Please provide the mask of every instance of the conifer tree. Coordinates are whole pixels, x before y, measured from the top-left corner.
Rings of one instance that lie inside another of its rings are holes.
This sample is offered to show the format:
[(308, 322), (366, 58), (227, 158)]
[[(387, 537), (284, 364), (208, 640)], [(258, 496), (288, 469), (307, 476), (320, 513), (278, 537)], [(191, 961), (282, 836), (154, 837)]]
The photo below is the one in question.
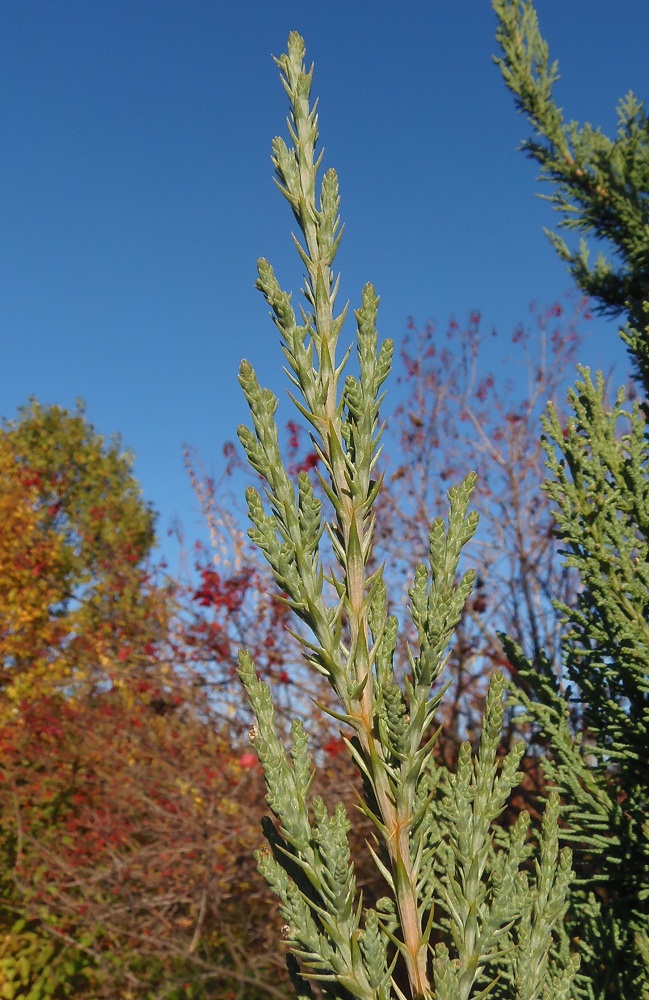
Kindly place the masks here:
[(432, 522), (427, 563), (416, 568), (408, 608), (418, 638), (404, 665), (395, 659), (400, 621), (389, 613), (383, 571), (372, 562), (373, 505), (382, 483), (376, 471), (381, 435), (379, 408), (393, 353), (390, 340), (379, 345), (376, 327), (378, 299), (371, 285), (365, 287), (356, 317), (358, 375), (344, 374), (351, 347), (339, 361), (335, 352), (347, 310), (335, 311), (338, 282), (332, 267), (341, 236), (337, 175), (328, 169), (317, 191), (317, 115), (310, 103), (312, 72), (305, 69), (303, 40), (292, 32), (286, 53), (277, 60), (290, 104), (289, 131), (293, 146), (276, 137), (272, 146), (278, 186), (292, 208), (302, 239), (294, 241), (305, 270), (304, 304), (299, 319), (267, 260), (258, 261), (258, 281), (279, 332), (297, 409), (310, 426), (324, 503), (306, 470), (293, 482), (281, 459), (275, 415), (279, 400), (259, 384), (250, 362), (241, 362), (240, 381), (250, 407), (254, 429), (238, 428), (249, 462), (264, 481), (265, 500), (254, 486), (247, 491), (251, 536), (267, 559), (284, 600), (296, 615), (295, 629), (309, 666), (328, 678), (340, 705), (334, 716), (365, 784), (360, 807), (375, 827), (375, 842), (368, 846), (385, 881), (385, 894), (368, 907), (358, 891), (347, 836), (351, 822), (341, 802), (331, 814), (320, 797), (310, 795), (314, 767), (303, 725), (295, 720), (289, 754), (277, 734), (270, 689), (258, 676), (251, 655), (241, 654), (239, 671), (257, 721), (249, 736), (264, 768), (268, 803), (275, 819), (264, 824), (269, 848), (258, 853), (259, 869), (279, 898), (293, 984), (300, 999), (310, 996), (313, 980), (326, 998), (461, 1000), (490, 996), (502, 998), (570, 997), (577, 958), (555, 943), (570, 878), (570, 850), (558, 851), (558, 796), (548, 799), (536, 862), (532, 865), (529, 817), (523, 813), (510, 832), (494, 825), (519, 777), (520, 741), (502, 760), (498, 752), (503, 714), (504, 677), (497, 671), (490, 685), (480, 747), (475, 756), (467, 742), (461, 749), (456, 773), (449, 773), (435, 758), (435, 716), (444, 692), (445, 653), (476, 574), (457, 575), (460, 553), (475, 531), (478, 518), (468, 510), (475, 476), (448, 490), (449, 516)]
[[(609, 406), (603, 376), (583, 366), (569, 398), (572, 414), (564, 427), (551, 407), (543, 420), (550, 478), (545, 486), (555, 505), (556, 524), (568, 564), (579, 570), (581, 584), (577, 607), (565, 609), (564, 675), (533, 671), (520, 652), (506, 642), (509, 656), (535, 695), (518, 694), (529, 716), (553, 743), (545, 764), (549, 779), (561, 792), (567, 829), (562, 833), (574, 848), (578, 881), (571, 898), (568, 931), (582, 942), (583, 963), (577, 983), (580, 994), (590, 998), (616, 996), (630, 1000), (649, 997), (649, 625), (649, 460), (645, 405), (622, 388)], [(559, 215), (558, 227), (583, 235), (576, 249), (555, 233), (548, 234), (577, 282), (603, 313), (621, 316), (625, 324), (620, 333), (629, 351), (644, 397), (649, 391), (649, 123), (643, 104), (630, 92), (618, 104), (618, 133), (610, 139), (598, 128), (565, 121), (552, 95), (559, 65), (551, 60), (531, 1), (493, 0), (502, 55), (496, 60), (521, 112), (526, 114), (533, 133), (522, 148), (541, 165), (541, 178), (553, 185), (549, 200)], [(605, 245), (593, 264), (586, 236)]]

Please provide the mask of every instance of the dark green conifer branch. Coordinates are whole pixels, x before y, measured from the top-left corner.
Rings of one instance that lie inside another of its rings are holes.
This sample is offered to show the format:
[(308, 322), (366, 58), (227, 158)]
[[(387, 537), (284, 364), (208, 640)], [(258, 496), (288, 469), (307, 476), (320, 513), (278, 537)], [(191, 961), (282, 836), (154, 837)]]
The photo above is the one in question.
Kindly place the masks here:
[(649, 830), (646, 815), (649, 786), (649, 601), (648, 448), (644, 419), (638, 405), (627, 407), (621, 389), (612, 410), (606, 408), (603, 376), (593, 381), (588, 370), (580, 368), (581, 377), (569, 396), (574, 415), (564, 429), (552, 407), (544, 419), (548, 465), (553, 476), (545, 486), (556, 504), (557, 531), (565, 547), (566, 563), (579, 570), (582, 586), (576, 607), (562, 607), (566, 626), (564, 652), (565, 679), (560, 686), (548, 671), (540, 676), (507, 639), (506, 653), (535, 693), (535, 701), (521, 691), (518, 696), (550, 742), (554, 751), (545, 762), (546, 774), (564, 795), (565, 840), (576, 848), (581, 888), (574, 892), (571, 919), (591, 954), (592, 966), (584, 965), (585, 996), (603, 996), (614, 985), (617, 996), (642, 998), (649, 982), (649, 969), (645, 957), (649, 933)]
[[(611, 406), (607, 401), (603, 378), (582, 367), (569, 399), (572, 415), (565, 427), (551, 407), (544, 420), (545, 442), (551, 476), (545, 487), (555, 503), (555, 519), (567, 562), (582, 578), (576, 607), (565, 607), (564, 677), (554, 677), (546, 663), (535, 670), (510, 640), (504, 639), (506, 653), (528, 686), (516, 695), (552, 747), (544, 762), (549, 780), (563, 793), (564, 839), (574, 846), (578, 878), (566, 923), (568, 934), (580, 939), (584, 961), (577, 981), (578, 995), (590, 998), (618, 997), (630, 1000), (649, 997), (649, 702), (649, 461), (645, 405), (630, 404), (622, 388)], [(585, 243), (574, 253), (556, 235), (552, 240), (582, 289), (594, 298), (602, 311), (625, 315), (628, 324), (622, 334), (645, 389), (649, 392), (649, 124), (642, 104), (630, 93), (619, 105), (619, 133), (613, 141), (589, 125), (566, 124), (551, 95), (558, 68), (551, 63), (531, 1), (493, 0), (503, 57), (496, 60), (520, 110), (525, 112), (536, 136), (523, 146), (541, 164), (543, 177), (555, 186), (549, 200), (562, 215), (561, 225), (605, 241), (616, 263), (600, 258), (591, 268)]]
[(541, 165), (541, 178), (551, 183), (554, 191), (547, 198), (561, 217), (558, 226), (601, 241), (603, 250), (592, 263), (588, 241), (581, 238), (578, 249), (571, 249), (556, 232), (547, 233), (580, 287), (595, 299), (601, 312), (628, 317), (628, 325), (622, 335), (649, 396), (649, 352), (647, 303), (649, 282), (649, 123), (644, 104), (630, 92), (618, 103), (618, 130), (615, 138), (609, 138), (599, 128), (566, 120), (553, 99), (553, 88), (559, 77), (557, 61), (551, 63), (547, 43), (542, 37), (532, 0), (492, 0), (498, 18), (497, 37), (503, 56), (495, 59), (506, 83), (514, 95), (517, 109), (526, 114), (534, 135), (523, 142), (522, 148)]

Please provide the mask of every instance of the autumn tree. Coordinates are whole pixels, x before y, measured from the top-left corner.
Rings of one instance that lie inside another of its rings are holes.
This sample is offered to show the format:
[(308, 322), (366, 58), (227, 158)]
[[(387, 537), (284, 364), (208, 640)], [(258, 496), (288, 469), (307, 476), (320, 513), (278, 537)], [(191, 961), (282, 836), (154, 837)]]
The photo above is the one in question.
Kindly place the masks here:
[(107, 672), (118, 682), (118, 665), (147, 655), (164, 635), (169, 608), (163, 591), (149, 585), (148, 561), (154, 542), (154, 516), (133, 476), (131, 456), (121, 451), (118, 441), (105, 442), (87, 422), (81, 406), (74, 412), (32, 401), (15, 420), (5, 421), (0, 432), (0, 504), (13, 528), (0, 539), (0, 678), (5, 706), (33, 696), (36, 689), (90, 690), (107, 682)]
[[(258, 844), (259, 777), (245, 754), (183, 703), (182, 694), (148, 690), (144, 681), (129, 705), (121, 690), (100, 694), (82, 706), (58, 696), (23, 705), (20, 721), (0, 727), (2, 754), (0, 796), (3, 857), (3, 906), (8, 932), (22, 938), (28, 953), (26, 932), (36, 935), (51, 953), (47, 970), (24, 961), (24, 987), (43, 988), (57, 976), (60, 995), (107, 997), (220, 996), (232, 991), (247, 997), (285, 995), (270, 984), (279, 977), (267, 933), (269, 903), (260, 895), (252, 908), (241, 908), (241, 898), (253, 896), (251, 851)], [(255, 962), (241, 959), (253, 937), (258, 943)]]

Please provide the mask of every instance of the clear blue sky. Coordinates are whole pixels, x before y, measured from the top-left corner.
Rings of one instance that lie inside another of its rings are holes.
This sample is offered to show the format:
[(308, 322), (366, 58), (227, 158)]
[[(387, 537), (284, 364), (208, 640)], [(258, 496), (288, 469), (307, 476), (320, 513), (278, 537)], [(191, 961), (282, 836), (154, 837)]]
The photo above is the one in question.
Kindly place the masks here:
[[(252, 359), (262, 381), (279, 391), (284, 387), (277, 336), (254, 284), (257, 257), (269, 257), (284, 287), (298, 290), (302, 273), (291, 246), (292, 215), (271, 181), (270, 142), (285, 126), (286, 102), (271, 55), (283, 51), (289, 29), (300, 30), (314, 63), (325, 164), (339, 170), (346, 233), (338, 262), (343, 274), (341, 297), (358, 305), (362, 284), (371, 279), (381, 296), (380, 333), (399, 338), (409, 315), (441, 322), (479, 308), (487, 324), (505, 332), (527, 316), (529, 301), (552, 302), (570, 287), (568, 278), (541, 230), (552, 221), (549, 207), (534, 196), (536, 167), (515, 150), (526, 129), (492, 62), (495, 21), (488, 0), (335, 0), (327, 4), (281, 0), (3, 0), (0, 10), (0, 327), (2, 339), (0, 414), (9, 418), (29, 396), (70, 407), (80, 395), (97, 430), (108, 436), (117, 430), (136, 455), (136, 470), (147, 497), (161, 513), (161, 531), (177, 515), (190, 535), (198, 533), (196, 505), (182, 467), (181, 442), (197, 446), (210, 470), (220, 472), (222, 446), (246, 414), (235, 376), (241, 356)], [(615, 129), (615, 102), (629, 89), (649, 97), (649, 5), (643, 0), (537, 0), (541, 23), (563, 75), (556, 94), (567, 115)], [(610, 324), (597, 321), (585, 360), (594, 365), (624, 356)]]

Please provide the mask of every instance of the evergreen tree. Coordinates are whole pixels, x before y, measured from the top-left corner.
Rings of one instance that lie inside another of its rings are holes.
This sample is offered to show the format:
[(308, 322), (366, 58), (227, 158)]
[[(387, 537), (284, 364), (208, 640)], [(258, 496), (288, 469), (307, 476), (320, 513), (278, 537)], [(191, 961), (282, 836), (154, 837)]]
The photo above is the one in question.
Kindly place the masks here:
[[(620, 389), (612, 406), (607, 403), (603, 376), (582, 367), (569, 399), (572, 414), (564, 427), (551, 407), (544, 420), (545, 444), (551, 477), (546, 487), (555, 505), (555, 519), (567, 563), (579, 571), (581, 583), (577, 607), (565, 610), (564, 673), (558, 678), (548, 667), (536, 672), (512, 643), (505, 640), (507, 652), (535, 696), (519, 695), (530, 717), (551, 740), (552, 752), (545, 762), (548, 777), (561, 791), (567, 828), (564, 835), (574, 848), (578, 879), (572, 895), (568, 931), (580, 940), (583, 960), (577, 983), (580, 994), (590, 998), (616, 996), (631, 1000), (649, 997), (649, 823), (646, 817), (649, 792), (649, 464), (646, 405), (633, 400), (634, 393)], [(558, 226), (603, 242), (606, 251), (591, 264), (589, 243), (583, 239), (573, 249), (556, 233), (548, 234), (580, 287), (590, 295), (602, 313), (624, 317), (622, 333), (645, 397), (649, 391), (649, 124), (643, 104), (630, 92), (618, 105), (618, 132), (613, 140), (589, 124), (566, 123), (552, 95), (559, 68), (551, 59), (531, 1), (494, 0), (502, 57), (496, 60), (521, 112), (526, 113), (533, 132), (522, 148), (541, 165), (541, 177), (554, 187), (549, 199), (560, 217)]]

